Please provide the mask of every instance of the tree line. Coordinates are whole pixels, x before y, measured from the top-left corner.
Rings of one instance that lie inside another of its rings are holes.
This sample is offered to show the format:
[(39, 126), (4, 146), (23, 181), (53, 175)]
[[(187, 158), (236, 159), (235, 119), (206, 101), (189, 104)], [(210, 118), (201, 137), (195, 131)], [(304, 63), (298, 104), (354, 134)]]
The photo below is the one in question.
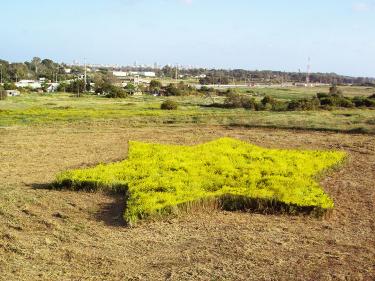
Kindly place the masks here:
[[(288, 72), (265, 70), (252, 70), (236, 69), (232, 70), (224, 69), (207, 69), (203, 68), (183, 69), (167, 65), (162, 68), (144, 67), (124, 67), (119, 69), (107, 68), (99, 68), (97, 72), (107, 73), (113, 70), (134, 71), (154, 71), (158, 77), (179, 78), (181, 74), (183, 77), (197, 77), (203, 74), (206, 76), (200, 78), (199, 82), (204, 85), (211, 84), (256, 83), (280, 83), (284, 82), (303, 83), (306, 81), (306, 73), (302, 72)], [(69, 66), (71, 73), (65, 73), (66, 64), (54, 62), (53, 60), (34, 57), (31, 61), (27, 61), (22, 63), (11, 63), (5, 60), (0, 60), (0, 69), (3, 82), (15, 82), (22, 79), (32, 79), (45, 78), (51, 81), (72, 79), (79, 74), (83, 74), (84, 70), (81, 66)], [(375, 86), (375, 78), (345, 76), (334, 73), (311, 73), (309, 77), (311, 83), (338, 84), (351, 84), (367, 86)]]

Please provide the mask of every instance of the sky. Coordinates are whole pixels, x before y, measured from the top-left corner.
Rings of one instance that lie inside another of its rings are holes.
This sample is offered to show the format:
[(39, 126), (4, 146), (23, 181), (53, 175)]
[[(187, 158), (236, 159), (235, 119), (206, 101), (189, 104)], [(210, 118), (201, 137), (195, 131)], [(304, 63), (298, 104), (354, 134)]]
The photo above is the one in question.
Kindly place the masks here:
[(311, 58), (311, 68), (313, 72), (334, 72), (346, 75), (375, 77), (375, 0), (358, 1), (354, 0), (188, 0), (67, 0), (61, 1), (39, 0), (0, 0), (0, 16), (2, 24), (0, 31), (0, 58), (14, 62), (30, 60), (34, 57), (49, 58), (59, 62), (83, 61), (85, 57), (89, 63), (132, 65), (135, 61), (139, 64), (173, 64), (232, 69), (239, 68), (254, 70), (306, 71), (309, 57)]

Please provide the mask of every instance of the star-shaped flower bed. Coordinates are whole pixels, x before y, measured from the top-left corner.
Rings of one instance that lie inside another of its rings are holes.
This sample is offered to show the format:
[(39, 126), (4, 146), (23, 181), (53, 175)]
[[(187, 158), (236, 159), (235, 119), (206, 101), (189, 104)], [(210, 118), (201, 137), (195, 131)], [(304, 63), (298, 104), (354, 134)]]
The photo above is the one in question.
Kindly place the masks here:
[(141, 219), (162, 217), (171, 214), (205, 208), (219, 208), (229, 210), (253, 210), (265, 212), (311, 213), (322, 214), (334, 207), (334, 203), (318, 183), (317, 179), (325, 172), (341, 164), (346, 156), (346, 152), (334, 151), (316, 151), (268, 149), (230, 138), (224, 138), (194, 146), (184, 146), (153, 144), (130, 142), (128, 159), (118, 163), (102, 164), (90, 169), (73, 170), (61, 173), (57, 177), (58, 186), (79, 190), (101, 190), (113, 192), (125, 192), (127, 196), (124, 218), (131, 225)]

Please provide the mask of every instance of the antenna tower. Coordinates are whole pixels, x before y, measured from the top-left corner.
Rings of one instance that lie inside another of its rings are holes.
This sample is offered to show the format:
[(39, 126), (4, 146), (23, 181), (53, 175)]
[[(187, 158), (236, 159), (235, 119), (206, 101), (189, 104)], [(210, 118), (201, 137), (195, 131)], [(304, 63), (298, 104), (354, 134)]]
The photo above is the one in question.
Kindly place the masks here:
[(307, 69), (306, 78), (306, 86), (309, 86), (310, 82), (311, 66), (311, 59), (309, 56), (308, 59)]

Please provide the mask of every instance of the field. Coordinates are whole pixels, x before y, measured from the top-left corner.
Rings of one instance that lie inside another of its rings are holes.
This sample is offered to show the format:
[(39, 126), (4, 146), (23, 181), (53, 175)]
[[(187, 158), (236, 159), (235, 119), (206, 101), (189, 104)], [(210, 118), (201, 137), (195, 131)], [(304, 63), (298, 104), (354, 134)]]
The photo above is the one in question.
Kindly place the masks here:
[[(45, 96), (30, 95), (12, 98), (0, 103), (0, 280), (373, 280), (375, 276), (375, 219), (375, 194), (374, 190), (375, 174), (375, 111), (362, 109), (313, 112), (248, 112), (244, 110), (226, 110), (201, 107), (203, 98), (176, 98), (182, 104), (179, 110), (172, 112), (159, 111), (160, 99), (143, 97), (120, 100), (112, 100), (96, 97), (72, 98), (67, 95)], [(336, 206), (329, 217), (319, 219), (309, 216), (274, 215), (249, 212), (234, 212), (206, 210), (158, 221), (141, 223), (135, 228), (126, 228), (122, 219), (124, 195), (49, 189), (57, 174), (67, 170), (93, 167), (100, 163), (118, 162), (127, 157), (129, 141), (182, 145), (194, 145), (214, 140), (222, 137), (230, 137), (270, 149), (337, 150), (348, 152), (348, 159), (340, 170), (329, 174), (319, 182)], [(360, 95), (372, 92), (361, 88)], [(273, 90), (273, 94), (282, 96), (282, 92)]]
[[(11, 98), (0, 103), (0, 127), (32, 125), (49, 125), (57, 123), (88, 122), (96, 121), (107, 122), (117, 121), (121, 123), (125, 123), (127, 127), (133, 127), (168, 124), (178, 126), (189, 124), (260, 127), (267, 128), (309, 129), (340, 132), (356, 132), (375, 133), (375, 110), (363, 109), (345, 109), (329, 111), (304, 111), (286, 112), (250, 111), (242, 109), (233, 110), (213, 108), (202, 106), (210, 104), (213, 100), (203, 97), (178, 97), (172, 98), (179, 103), (180, 107), (178, 111), (163, 111), (159, 109), (163, 98), (147, 96), (135, 97), (130, 97), (126, 99), (113, 100), (95, 96), (88, 96), (81, 98), (75, 98), (68, 94), (57, 94), (41, 96), (34, 94)], [(329, 88), (293, 88), (291, 89), (257, 89), (257, 94), (262, 95), (266, 94), (281, 99), (295, 99), (312, 96), (319, 92), (327, 92)], [(345, 87), (343, 92), (350, 96), (367, 96), (373, 94), (375, 90), (371, 88), (359, 88)], [(219, 102), (224, 98), (218, 97), (215, 102)]]

